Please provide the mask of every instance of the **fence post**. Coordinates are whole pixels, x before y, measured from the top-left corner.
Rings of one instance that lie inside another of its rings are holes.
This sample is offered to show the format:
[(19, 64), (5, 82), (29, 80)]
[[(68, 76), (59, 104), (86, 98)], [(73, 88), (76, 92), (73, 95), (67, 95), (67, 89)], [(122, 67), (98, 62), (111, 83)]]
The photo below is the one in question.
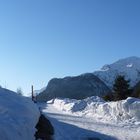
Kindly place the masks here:
[(34, 100), (34, 93), (33, 84), (31, 87), (32, 99), (33, 102)]

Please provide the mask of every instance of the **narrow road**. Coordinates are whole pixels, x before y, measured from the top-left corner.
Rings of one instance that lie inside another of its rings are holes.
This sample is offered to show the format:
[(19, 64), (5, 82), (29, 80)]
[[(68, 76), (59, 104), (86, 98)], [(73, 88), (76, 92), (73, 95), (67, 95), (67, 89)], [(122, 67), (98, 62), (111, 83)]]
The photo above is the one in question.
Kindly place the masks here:
[(92, 119), (90, 119), (83, 117), (76, 116), (69, 114), (63, 113), (65, 112), (60, 111), (53, 107), (53, 105), (49, 104), (45, 105), (41, 105), (42, 111), (45, 116), (50, 120), (55, 130), (55, 134), (54, 139), (57, 140), (92, 140), (94, 138), (98, 138), (101, 140), (140, 140), (140, 128), (136, 127), (123, 126), (123, 127), (119, 125), (107, 124), (100, 122), (98, 122)]

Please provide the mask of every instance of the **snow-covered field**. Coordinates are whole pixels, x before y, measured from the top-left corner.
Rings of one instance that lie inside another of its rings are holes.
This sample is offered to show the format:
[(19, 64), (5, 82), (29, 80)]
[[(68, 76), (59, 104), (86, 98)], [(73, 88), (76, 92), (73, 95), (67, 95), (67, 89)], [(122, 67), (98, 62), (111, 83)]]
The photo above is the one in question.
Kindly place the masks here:
[(106, 102), (101, 99), (102, 98), (96, 97), (92, 97), (84, 100), (79, 100), (61, 99), (57, 99), (50, 101), (46, 104), (41, 105), (42, 109), (42, 111), (51, 121), (55, 129), (55, 140), (87, 140), (85, 139), (96, 137), (101, 139), (102, 140), (140, 140), (140, 100), (138, 99), (133, 98), (129, 98), (125, 100), (117, 102)]
[(38, 121), (40, 113), (36, 105), (29, 99), (16, 94), (16, 93), (13, 92), (6, 89), (0, 88), (0, 140), (33, 140), (35, 139), (34, 136), (36, 129), (35, 131), (35, 127)]

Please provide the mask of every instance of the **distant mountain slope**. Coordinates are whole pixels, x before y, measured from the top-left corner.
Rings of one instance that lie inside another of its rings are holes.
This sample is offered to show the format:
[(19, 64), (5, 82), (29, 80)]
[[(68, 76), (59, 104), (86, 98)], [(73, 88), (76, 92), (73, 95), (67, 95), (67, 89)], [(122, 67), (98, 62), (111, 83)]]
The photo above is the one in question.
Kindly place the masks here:
[(113, 86), (114, 81), (117, 75), (124, 75), (127, 80), (130, 80), (130, 84), (132, 87), (136, 85), (140, 80), (140, 58), (138, 57), (130, 57), (128, 58), (122, 59), (110, 65), (107, 65), (103, 66), (101, 70), (99, 71), (95, 71), (94, 74), (95, 75), (101, 79), (108, 87), (112, 88)]
[[(39, 90), (34, 90), (34, 94), (37, 95), (44, 91), (45, 89), (46, 91), (46, 87), (43, 88)], [(30, 94), (31, 96), (31, 93)]]
[(112, 89), (115, 79), (118, 75), (124, 75), (127, 80), (130, 80), (130, 84), (132, 88), (133, 87), (140, 81), (140, 58), (138, 57), (127, 57), (129, 58), (122, 59), (112, 64), (103, 66), (100, 71), (96, 71), (93, 73), (84, 74), (76, 77), (68, 77), (60, 79), (54, 79), (50, 81), (48, 85), (37, 97), (38, 100), (45, 100), (51, 99), (55, 97), (72, 98), (77, 99), (81, 99), (92, 96), (102, 96), (106, 94), (111, 91), (108, 89)]
[(73, 77), (68, 77), (60, 79), (54, 78), (56, 79), (53, 79), (49, 82), (47, 87), (46, 90), (45, 90), (37, 96), (37, 100), (40, 101), (44, 101), (52, 99), (57, 97), (79, 99), (83, 99), (92, 96), (103, 96), (107, 94), (110, 90), (100, 79), (93, 74), (84, 74), (79, 76)]

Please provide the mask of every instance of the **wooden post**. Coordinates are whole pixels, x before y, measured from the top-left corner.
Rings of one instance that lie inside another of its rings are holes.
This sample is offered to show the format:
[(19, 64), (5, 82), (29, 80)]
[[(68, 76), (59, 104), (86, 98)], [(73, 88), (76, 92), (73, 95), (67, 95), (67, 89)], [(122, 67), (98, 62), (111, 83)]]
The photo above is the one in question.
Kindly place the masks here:
[(34, 101), (34, 92), (33, 85), (31, 86), (32, 96), (32, 101)]
[(37, 104), (36, 95), (34, 95), (34, 88), (32, 84), (31, 88), (32, 94), (32, 100), (35, 104), (36, 102)]

